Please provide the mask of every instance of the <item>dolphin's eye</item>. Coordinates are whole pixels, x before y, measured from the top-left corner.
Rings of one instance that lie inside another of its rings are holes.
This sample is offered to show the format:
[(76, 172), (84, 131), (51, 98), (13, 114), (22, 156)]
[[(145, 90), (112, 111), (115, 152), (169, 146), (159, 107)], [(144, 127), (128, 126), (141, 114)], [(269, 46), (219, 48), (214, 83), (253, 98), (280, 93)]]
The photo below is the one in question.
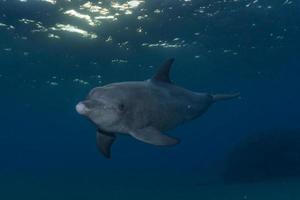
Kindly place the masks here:
[(121, 104), (118, 105), (118, 107), (120, 111), (124, 111), (125, 109), (125, 105), (121, 103)]

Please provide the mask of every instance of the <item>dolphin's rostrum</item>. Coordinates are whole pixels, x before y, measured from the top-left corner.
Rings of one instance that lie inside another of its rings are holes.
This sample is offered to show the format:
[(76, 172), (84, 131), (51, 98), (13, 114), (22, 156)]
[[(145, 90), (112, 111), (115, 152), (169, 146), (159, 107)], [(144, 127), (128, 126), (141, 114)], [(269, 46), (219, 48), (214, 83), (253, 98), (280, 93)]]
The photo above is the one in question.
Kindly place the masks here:
[(169, 76), (170, 68), (175, 59), (169, 59), (161, 66), (156, 74), (150, 80), (135, 82), (126, 82), (114, 83), (92, 89), (85, 100), (76, 104), (76, 109), (78, 113), (87, 117), (96, 125), (97, 129), (96, 139), (98, 148), (105, 157), (110, 158), (111, 147), (116, 138), (116, 134), (128, 134), (140, 141), (150, 144), (160, 146), (167, 146), (179, 143), (178, 139), (162, 133), (176, 127), (177, 125), (196, 118), (203, 114), (211, 104), (217, 101), (231, 99), (239, 96), (239, 94), (221, 94), (213, 95), (205, 93), (199, 93), (193, 92), (172, 84)]

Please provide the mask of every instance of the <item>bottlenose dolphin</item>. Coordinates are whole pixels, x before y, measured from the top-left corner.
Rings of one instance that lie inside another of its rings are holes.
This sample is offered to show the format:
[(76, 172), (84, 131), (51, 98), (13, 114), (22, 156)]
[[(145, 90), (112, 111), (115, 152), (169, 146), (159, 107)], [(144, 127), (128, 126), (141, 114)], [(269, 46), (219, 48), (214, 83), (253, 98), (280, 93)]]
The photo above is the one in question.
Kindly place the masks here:
[(78, 113), (85, 116), (89, 119), (96, 125), (97, 129), (96, 139), (98, 148), (105, 157), (110, 158), (111, 154), (111, 147), (116, 138), (117, 134), (121, 133), (130, 135), (136, 139), (149, 144), (160, 146), (168, 146), (180, 143), (178, 139), (162, 133), (176, 127), (178, 125), (194, 119), (198, 117), (206, 111), (210, 105), (217, 101), (230, 99), (238, 97), (240, 94), (217, 94), (213, 95), (205, 93), (198, 93), (187, 90), (172, 83), (169, 77), (170, 68), (175, 59), (169, 59), (159, 68), (157, 73), (150, 79), (145, 81), (114, 83), (92, 89), (85, 100), (80, 102), (75, 106)]

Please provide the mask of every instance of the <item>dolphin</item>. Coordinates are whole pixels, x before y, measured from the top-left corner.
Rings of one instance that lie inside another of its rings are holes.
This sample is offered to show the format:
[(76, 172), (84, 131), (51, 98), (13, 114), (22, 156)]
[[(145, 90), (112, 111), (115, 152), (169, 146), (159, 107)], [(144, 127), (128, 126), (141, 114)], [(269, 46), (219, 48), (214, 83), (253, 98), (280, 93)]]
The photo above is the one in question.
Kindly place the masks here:
[(158, 146), (169, 146), (179, 144), (179, 139), (163, 133), (185, 122), (190, 121), (200, 116), (207, 110), (209, 106), (218, 101), (232, 99), (238, 97), (239, 93), (231, 94), (210, 94), (193, 92), (178, 86), (172, 83), (169, 76), (170, 69), (174, 60), (173, 58), (164, 62), (153, 77), (145, 81), (137, 81), (112, 83), (101, 87), (97, 87), (91, 90), (85, 100), (81, 101), (75, 106), (78, 113), (88, 118), (97, 128), (96, 136), (97, 146), (100, 152), (107, 158), (111, 158), (111, 147), (119, 134), (127, 134), (142, 142)]

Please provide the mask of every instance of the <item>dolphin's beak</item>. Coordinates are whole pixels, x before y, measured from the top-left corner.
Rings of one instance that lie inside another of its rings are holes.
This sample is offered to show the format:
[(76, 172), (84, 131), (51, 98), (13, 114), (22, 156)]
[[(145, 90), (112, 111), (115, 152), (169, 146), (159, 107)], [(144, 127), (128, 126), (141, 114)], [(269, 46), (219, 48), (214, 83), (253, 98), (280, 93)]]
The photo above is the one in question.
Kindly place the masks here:
[(81, 102), (79, 102), (76, 106), (76, 110), (79, 114), (83, 115), (87, 114), (90, 110), (91, 109), (87, 108), (85, 104)]

